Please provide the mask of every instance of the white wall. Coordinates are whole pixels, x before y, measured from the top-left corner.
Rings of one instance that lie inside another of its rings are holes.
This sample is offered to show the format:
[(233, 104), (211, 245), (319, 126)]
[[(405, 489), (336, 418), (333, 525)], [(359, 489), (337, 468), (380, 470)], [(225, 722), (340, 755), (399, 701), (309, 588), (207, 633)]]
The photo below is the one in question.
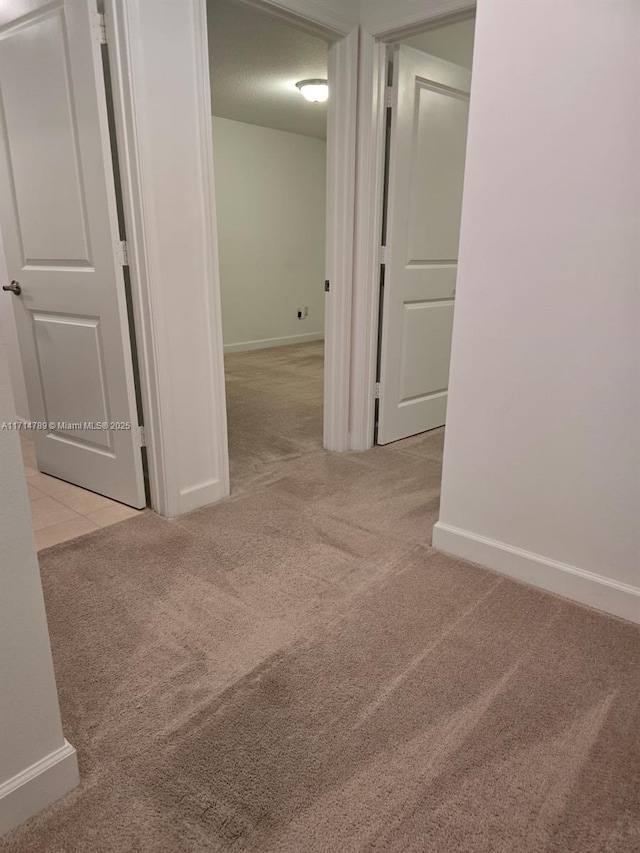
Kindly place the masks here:
[(266, 0), (269, 4), (282, 14), (285, 19), (289, 19), (293, 16), (297, 25), (306, 19), (312, 20), (311, 31), (315, 32), (316, 24), (320, 23), (340, 37), (359, 24), (359, 0)]
[(442, 497), (441, 518), (433, 537), (436, 546), (640, 622), (640, 271), (638, 237), (640, 222), (640, 4), (635, 0), (565, 0), (551, 6), (538, 0), (503, 3), (480, 0), (478, 8)]
[[(75, 751), (63, 738), (37, 559), (18, 432), (0, 428), (0, 637), (0, 836), (77, 785), (78, 777)], [(5, 343), (0, 337), (0, 424), (16, 420), (8, 373)]]
[(382, 34), (423, 23), (426, 14), (431, 18), (437, 18), (448, 15), (463, 12), (475, 6), (475, 0), (360, 0), (360, 23), (368, 32), (374, 35)]
[[(326, 144), (323, 140), (213, 116), (213, 144), (224, 345), (226, 351), (294, 343), (323, 337), (324, 323)], [(296, 308), (308, 305), (308, 318), (297, 320)]]
[(462, 66), (471, 69), (472, 65), (475, 22), (474, 17), (430, 30), (420, 34), (403, 39), (402, 43), (445, 60)]

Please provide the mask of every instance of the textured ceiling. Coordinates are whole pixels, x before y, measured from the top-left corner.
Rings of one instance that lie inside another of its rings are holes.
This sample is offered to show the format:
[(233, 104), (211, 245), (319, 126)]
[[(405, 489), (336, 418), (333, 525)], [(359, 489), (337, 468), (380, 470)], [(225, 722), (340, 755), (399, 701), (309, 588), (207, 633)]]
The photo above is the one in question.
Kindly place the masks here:
[(212, 114), (240, 121), (321, 138), (326, 138), (326, 104), (315, 104), (305, 101), (294, 84), (303, 79), (327, 77), (327, 42), (300, 31), (254, 8), (229, 0), (207, 0), (212, 103)]
[[(325, 139), (327, 104), (315, 104), (305, 101), (294, 84), (303, 79), (327, 77), (327, 43), (249, 5), (233, 0), (207, 0), (212, 102), (212, 114), (226, 118)], [(404, 43), (470, 68), (473, 48), (474, 23), (472, 19), (451, 24), (405, 39)]]

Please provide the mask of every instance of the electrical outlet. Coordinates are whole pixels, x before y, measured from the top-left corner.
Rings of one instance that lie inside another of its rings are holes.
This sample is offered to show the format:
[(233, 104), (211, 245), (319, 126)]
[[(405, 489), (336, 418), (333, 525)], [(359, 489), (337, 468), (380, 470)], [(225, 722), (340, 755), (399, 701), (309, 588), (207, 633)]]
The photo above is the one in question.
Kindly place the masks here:
[(297, 309), (297, 317), (299, 320), (306, 319), (308, 315), (308, 306), (303, 306), (298, 308)]

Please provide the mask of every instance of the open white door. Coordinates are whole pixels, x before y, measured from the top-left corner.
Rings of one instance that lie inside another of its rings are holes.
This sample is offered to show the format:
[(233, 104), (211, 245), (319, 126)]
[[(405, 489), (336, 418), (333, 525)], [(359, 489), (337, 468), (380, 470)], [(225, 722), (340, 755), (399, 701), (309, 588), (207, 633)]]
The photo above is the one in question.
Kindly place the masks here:
[(455, 290), (471, 71), (406, 46), (398, 46), (394, 53), (384, 285), (380, 362), (380, 381), (377, 442), (383, 444), (441, 426), (445, 420)]
[(14, 306), (32, 421), (50, 426), (34, 430), (39, 470), (138, 508), (146, 505), (124, 280), (101, 53), (101, 35), (95, 0), (25, 0), (0, 5), (0, 70), (1, 94), (0, 175), (3, 189), (0, 198), (0, 222), (10, 277), (18, 283), (14, 288)]

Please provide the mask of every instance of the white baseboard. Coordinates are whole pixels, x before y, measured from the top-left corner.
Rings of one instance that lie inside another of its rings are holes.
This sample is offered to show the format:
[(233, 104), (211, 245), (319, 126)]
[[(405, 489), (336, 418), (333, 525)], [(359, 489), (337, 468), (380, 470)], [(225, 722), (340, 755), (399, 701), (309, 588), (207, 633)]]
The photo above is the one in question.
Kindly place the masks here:
[(640, 624), (640, 589), (512, 546), (454, 527), (439, 521), (433, 529), (433, 546), (437, 549), (473, 562), (554, 593), (634, 622)]
[(317, 332), (276, 338), (256, 340), (224, 345), (224, 353), (238, 352), (297, 344), (308, 342), (324, 340), (324, 332)]
[(73, 790), (79, 783), (77, 757), (75, 749), (65, 740), (63, 746), (10, 779), (0, 786), (0, 836), (5, 834)]
[(229, 491), (224, 482), (220, 479), (212, 479), (212, 480), (201, 482), (185, 488), (180, 491), (180, 498), (176, 513), (170, 513), (168, 517), (175, 517), (221, 500), (229, 495)]

